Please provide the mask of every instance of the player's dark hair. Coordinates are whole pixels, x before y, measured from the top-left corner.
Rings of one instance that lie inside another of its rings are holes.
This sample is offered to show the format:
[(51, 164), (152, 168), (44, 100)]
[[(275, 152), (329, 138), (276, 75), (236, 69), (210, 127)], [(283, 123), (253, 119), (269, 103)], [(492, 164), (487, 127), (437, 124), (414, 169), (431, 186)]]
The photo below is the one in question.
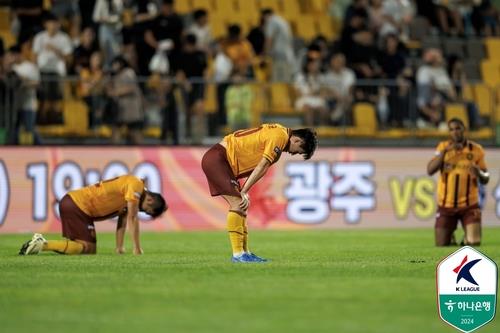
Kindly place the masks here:
[(460, 125), (461, 127), (465, 129), (466, 128), (464, 123), (461, 119), (454, 117), (455, 118), (451, 118), (448, 122), (448, 125), (452, 124), (450, 123), (455, 123)]
[(302, 148), (304, 149), (304, 153), (303, 155), (305, 160), (307, 160), (311, 158), (314, 153), (316, 149), (318, 144), (316, 132), (312, 129), (308, 128), (303, 128), (301, 129), (296, 129), (292, 130), (291, 135), (296, 136), (304, 140), (304, 145), (303, 143)]
[(165, 211), (169, 208), (165, 200), (161, 194), (153, 192), (148, 191), (147, 194), (148, 195), (154, 199), (154, 203), (152, 207), (154, 213), (150, 215), (154, 218), (155, 218), (159, 216)]

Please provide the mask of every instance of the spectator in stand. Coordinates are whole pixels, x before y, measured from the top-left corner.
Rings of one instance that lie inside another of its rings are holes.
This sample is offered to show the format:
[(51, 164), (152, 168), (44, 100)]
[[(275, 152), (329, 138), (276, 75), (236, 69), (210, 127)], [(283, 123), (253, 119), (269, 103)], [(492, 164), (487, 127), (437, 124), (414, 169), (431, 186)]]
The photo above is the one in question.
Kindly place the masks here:
[(418, 91), (417, 104), (420, 119), (417, 120), (417, 126), (421, 127), (434, 126), (446, 129), (446, 123), (444, 123), (444, 110), (446, 101), (456, 101), (456, 93), (453, 85), (444, 65), (443, 57), (441, 51), (437, 49), (429, 49), (424, 52), (423, 58), (424, 64), (417, 70), (416, 79), (417, 87)]
[[(377, 79), (379, 76), (379, 69), (376, 63), (377, 48), (376, 47), (374, 33), (368, 29), (368, 18), (365, 8), (357, 8), (349, 15), (350, 19), (343, 27), (341, 39), (341, 49), (345, 55), (349, 62), (349, 67), (355, 71), (357, 78), (361, 80), (366, 79)], [(368, 101), (376, 104), (378, 100), (378, 89), (372, 85), (368, 85), (358, 82), (358, 87), (355, 88), (355, 98), (358, 100)]]
[[(458, 0), (435, 0), (436, 8), (436, 15), (439, 27), (441, 32), (449, 36), (465, 36), (464, 21), (464, 16), (469, 15), (472, 9), (471, 4), (466, 1)], [(450, 27), (450, 23), (451, 21), (454, 27)]]
[(92, 26), (95, 31), (97, 31), (98, 26), (95, 21), (94, 23), (93, 17), (93, 13), (96, 1), (97, 0), (78, 0), (78, 5), (81, 21), (81, 27), (83, 27)]
[(122, 26), (121, 17), (124, 7), (123, 0), (97, 0), (93, 12), (93, 20), (99, 24), (98, 37), (100, 48), (102, 50), (104, 58), (104, 63), (106, 68), (110, 67), (111, 62), (117, 55), (121, 53), (122, 42), (121, 33)]
[(43, 12), (43, 0), (16, 0), (12, 2), (12, 8), (16, 18), (19, 25), (18, 29), (17, 38), (18, 42), (23, 42), (31, 38), (38, 33), (43, 30), (42, 16)]
[(212, 54), (211, 47), (213, 39), (210, 27), (208, 23), (209, 17), (207, 11), (204, 9), (198, 9), (193, 12), (193, 17), (194, 21), (192, 25), (187, 29), (187, 33), (196, 36), (196, 48), (201, 51), (205, 52), (205, 54), (210, 55)]
[(50, 0), (51, 4), (51, 11), (59, 20), (64, 28), (63, 30), (67, 31), (71, 38), (78, 39), (80, 32), (80, 27), (81, 21), (78, 3), (78, 0)]
[(251, 86), (246, 81), (244, 73), (235, 71), (231, 76), (232, 85), (227, 89), (225, 97), (225, 103), (227, 110), (228, 126), (231, 132), (241, 129), (249, 128), (251, 122), (253, 94)]
[(95, 33), (92, 27), (89, 26), (84, 28), (81, 33), (80, 42), (79, 46), (74, 49), (73, 56), (73, 65), (71, 69), (71, 74), (77, 74), (85, 67), (89, 67), (90, 62), (90, 58), (93, 53), (99, 50), (98, 45), (95, 38)]
[(205, 85), (204, 83), (207, 65), (207, 56), (205, 52), (197, 48), (196, 35), (189, 34), (184, 37), (182, 51), (173, 51), (171, 58), (171, 67), (177, 81), (183, 90), (187, 106), (186, 129), (187, 137), (191, 138), (193, 143), (200, 143), (206, 133), (205, 126), (204, 103), (204, 95)]
[(88, 107), (88, 127), (92, 130), (96, 130), (98, 126), (102, 124), (102, 119), (106, 105), (105, 92), (105, 77), (103, 69), (103, 62), (101, 53), (97, 51), (92, 53), (88, 66), (84, 66), (79, 72), (80, 80), (78, 93), (81, 98), (82, 96)]
[(38, 120), (42, 123), (63, 123), (62, 102), (63, 97), (62, 84), (62, 79), (67, 75), (67, 63), (70, 63), (72, 53), (73, 49), (71, 40), (68, 35), (60, 30), (60, 23), (56, 17), (50, 13), (46, 15), (44, 26), (45, 30), (36, 35), (33, 42), (33, 51), (37, 60), (37, 65), (41, 73), (41, 94), (42, 102)]
[(253, 48), (255, 55), (259, 56), (263, 56), (265, 53), (265, 44), (266, 38), (264, 28), (264, 22), (263, 18), (261, 18), (258, 25), (257, 25), (251, 29), (247, 36), (247, 40), (249, 41)]
[(463, 92), (464, 88), (469, 85), (466, 73), (464, 69), (464, 64), (461, 58), (452, 54), (448, 59), (447, 63), (448, 65), (448, 73), (452, 82), (457, 93), (457, 101), (464, 103), (466, 107), (468, 112), (469, 124), (471, 130), (475, 130), (482, 126), (483, 122), (483, 118), (482, 120), (477, 106), (472, 100), (468, 100), (464, 99)]
[(155, 1), (151, 0), (145, 1), (139, 0), (135, 0), (133, 7), (134, 17), (133, 28), (133, 40), (137, 64), (138, 74), (141, 76), (150, 76), (149, 63), (154, 54), (154, 50), (145, 42), (145, 33), (149, 28), (153, 21), (157, 16), (159, 11)]
[[(40, 144), (41, 142), (35, 126), (37, 109), (37, 90), (40, 80), (40, 73), (36, 65), (28, 59), (23, 57), (19, 46), (14, 46), (9, 49), (11, 62), (8, 66), (10, 70), (14, 73), (19, 80), (19, 86), (16, 87), (16, 91), (14, 103), (17, 115), (15, 142), (18, 144)], [(30, 41), (28, 40), (23, 47), (30, 47)]]
[(228, 34), (226, 39), (222, 43), (223, 52), (228, 56), (232, 63), (235, 68), (242, 72), (246, 73), (247, 77), (252, 77), (252, 65), (255, 59), (255, 54), (253, 53), (253, 49), (250, 43), (246, 39), (241, 36), (241, 29), (239, 25), (235, 24), (228, 27)]
[(325, 99), (323, 95), (322, 79), (320, 69), (321, 63), (319, 59), (307, 58), (301, 72), (296, 77), (294, 85), (297, 93), (297, 98), (295, 102), (295, 109), (302, 113), (304, 115), (305, 125), (309, 127), (317, 125), (324, 125), (329, 123), (329, 115)]
[(399, 40), (398, 36), (394, 34), (390, 34), (385, 37), (384, 47), (379, 54), (378, 59), (378, 64), (381, 70), (381, 78), (392, 81), (386, 86), (388, 109), (388, 113), (387, 118), (382, 120), (386, 120), (391, 126), (402, 127), (404, 123), (408, 123), (409, 119), (409, 95), (411, 87), (413, 74), (411, 67), (407, 66), (406, 55), (403, 44)]
[(489, 0), (479, 0), (475, 2), (471, 16), (472, 24), (478, 35), (491, 36), (500, 36), (500, 5), (499, 1), (496, 1), (496, 7), (494, 6), (493, 1)]
[(272, 9), (264, 9), (261, 13), (266, 38), (265, 49), (265, 53), (271, 57), (272, 61), (272, 74), (271, 76), (273, 81), (289, 82), (296, 71), (296, 61), (293, 48), (293, 36), (288, 22), (282, 17), (274, 13)]
[(163, 0), (160, 9), (159, 15), (152, 21), (150, 26), (146, 31), (144, 37), (147, 44), (155, 51), (167, 51), (173, 48), (176, 49), (181, 49), (182, 45), (181, 40), (184, 28), (182, 20), (175, 11), (174, 6), (174, 0)]
[(330, 124), (337, 125), (346, 124), (351, 119), (347, 112), (350, 108), (352, 101), (352, 94), (354, 85), (356, 80), (355, 73), (350, 69), (346, 67), (346, 63), (345, 56), (341, 53), (335, 53), (330, 60), (330, 66), (327, 72), (322, 75), (321, 81), (326, 91), (326, 95), (328, 107), (330, 110)]
[[(216, 54), (213, 63), (214, 74), (213, 78), (217, 85), (217, 104), (218, 106), (217, 113), (213, 115), (209, 115), (209, 134), (213, 136), (215, 135), (219, 135), (219, 128), (227, 124), (227, 117), (225, 105), (225, 97), (226, 91), (230, 84), (230, 77), (234, 69), (232, 61), (225, 53), (222, 45), (219, 45), (216, 50)], [(246, 77), (247, 68), (242, 68), (241, 71), (244, 72)]]
[(127, 61), (121, 56), (117, 56), (112, 62), (111, 70), (112, 76), (111, 81), (107, 89), (107, 95), (111, 98), (114, 105), (114, 111), (115, 115), (113, 121), (110, 125), (112, 126), (112, 143), (117, 144), (121, 142), (121, 127), (125, 126), (127, 130), (127, 144), (132, 144), (137, 145), (142, 143), (142, 132), (144, 120), (144, 113), (142, 99), (142, 94), (138, 84), (136, 74)]
[(409, 26), (412, 21), (415, 14), (415, 10), (414, 3), (409, 0), (384, 0), (382, 5), (385, 18), (384, 22), (379, 31), (379, 40), (383, 42), (384, 38), (389, 34), (394, 34), (399, 35), (399, 39), (406, 42), (409, 38)]

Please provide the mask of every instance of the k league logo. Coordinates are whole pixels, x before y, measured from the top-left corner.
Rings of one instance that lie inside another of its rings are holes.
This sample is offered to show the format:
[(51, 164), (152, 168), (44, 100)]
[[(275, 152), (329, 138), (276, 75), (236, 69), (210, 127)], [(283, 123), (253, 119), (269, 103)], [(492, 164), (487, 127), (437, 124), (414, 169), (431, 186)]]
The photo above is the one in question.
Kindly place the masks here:
[(470, 332), (488, 323), (494, 318), (496, 307), (497, 285), (498, 278), (497, 273), (497, 267), (494, 261), (472, 247), (467, 246), (458, 250), (440, 262), (437, 268), (437, 287), (439, 315), (444, 321), (462, 332)]

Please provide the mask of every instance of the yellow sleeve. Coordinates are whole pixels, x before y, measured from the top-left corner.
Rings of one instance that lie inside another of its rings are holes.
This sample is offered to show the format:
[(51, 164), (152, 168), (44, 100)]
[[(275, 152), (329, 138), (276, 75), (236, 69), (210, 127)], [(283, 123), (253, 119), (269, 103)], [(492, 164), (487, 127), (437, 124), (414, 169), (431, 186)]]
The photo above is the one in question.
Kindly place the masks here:
[(435, 153), (434, 155), (437, 156), (442, 153), (445, 148), (445, 146), (447, 143), (447, 141), (443, 141), (441, 142), (440, 142), (436, 148)]
[(134, 180), (136, 181), (130, 182), (128, 183), (126, 187), (125, 196), (125, 201), (129, 202), (130, 201), (134, 202), (138, 202), (142, 194), (144, 189), (144, 185), (142, 181), (138, 180)]
[(288, 142), (288, 133), (280, 131), (282, 133), (277, 133), (271, 137), (266, 141), (263, 156), (265, 158), (271, 163), (276, 162), (280, 157), (283, 150), (286, 146)]
[(479, 152), (480, 150), (479, 154), (478, 159), (476, 163), (482, 171), (487, 171), (487, 168), (484, 157), (485, 155), (484, 151), (482, 147), (480, 147)]

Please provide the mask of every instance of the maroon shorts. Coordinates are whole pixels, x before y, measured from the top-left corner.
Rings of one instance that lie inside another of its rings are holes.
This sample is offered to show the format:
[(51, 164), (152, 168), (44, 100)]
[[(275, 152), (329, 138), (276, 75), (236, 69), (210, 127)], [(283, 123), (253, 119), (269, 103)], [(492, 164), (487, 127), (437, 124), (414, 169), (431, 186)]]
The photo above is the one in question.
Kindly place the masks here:
[(226, 195), (240, 197), (240, 185), (233, 173), (231, 168), (227, 160), (226, 150), (221, 144), (216, 144), (209, 149), (204, 155), (202, 159), (202, 168), (206, 176), (210, 190), (211, 196)]
[(455, 230), (460, 220), (463, 226), (476, 223), (481, 223), (481, 211), (477, 203), (474, 205), (462, 208), (450, 208), (438, 207), (438, 212), (436, 218), (436, 222), (435, 227), (448, 229)]
[(66, 194), (59, 203), (59, 208), (62, 227), (62, 233), (65, 238), (72, 240), (81, 240), (93, 243), (96, 243), (96, 236), (94, 222), (93, 218), (89, 216), (78, 207), (70, 196)]

